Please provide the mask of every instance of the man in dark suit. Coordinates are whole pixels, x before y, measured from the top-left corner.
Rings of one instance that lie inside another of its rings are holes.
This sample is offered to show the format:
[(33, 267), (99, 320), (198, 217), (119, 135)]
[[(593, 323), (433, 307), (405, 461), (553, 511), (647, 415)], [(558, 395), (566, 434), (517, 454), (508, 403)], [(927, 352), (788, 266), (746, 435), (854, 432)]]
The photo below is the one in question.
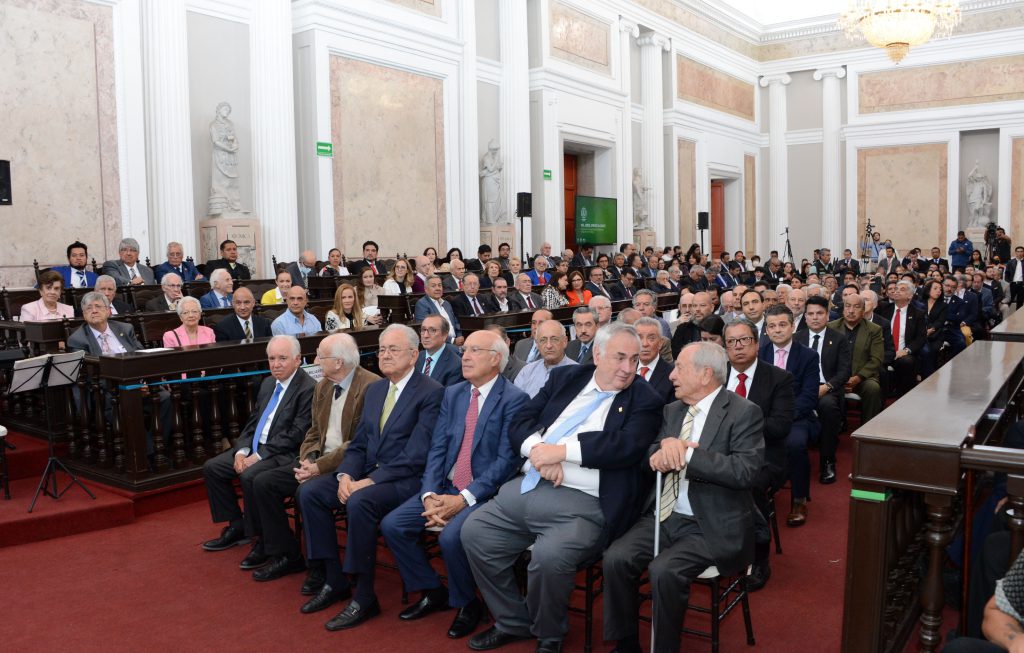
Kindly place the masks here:
[(466, 267), (464, 262), (458, 259), (454, 259), (449, 263), (450, 275), (443, 276), (443, 290), (447, 293), (456, 293), (463, 290), (464, 280), (466, 273)]
[(851, 249), (844, 249), (844, 257), (836, 262), (834, 270), (835, 274), (841, 278), (847, 271), (851, 272), (856, 276), (860, 276), (860, 264), (858, 260), (854, 258)]
[(901, 260), (896, 256), (894, 248), (890, 245), (885, 247), (885, 256), (879, 258), (875, 266), (875, 270), (884, 269), (884, 274), (888, 275), (897, 272), (897, 267), (901, 266)]
[[(660, 497), (652, 493), (646, 504), (661, 510), (646, 510), (638, 522), (604, 552), (604, 638), (618, 641), (617, 652), (626, 653), (641, 652), (638, 629), (639, 579), (647, 569), (653, 595), (654, 651), (678, 651), (691, 582), (712, 565), (724, 576), (741, 573), (753, 559), (754, 539), (753, 507), (749, 489), (764, 460), (763, 419), (759, 407), (725, 389), (727, 360), (725, 352), (716, 343), (690, 343), (678, 357), (672, 377), (678, 400), (665, 407), (658, 439), (649, 449), (650, 467), (664, 475)], [(655, 558), (652, 544), (657, 518), (660, 522), (661, 553)]]
[(479, 278), (475, 273), (468, 273), (464, 276), (462, 292), (450, 301), (456, 317), (477, 316), (496, 311), (489, 296), (482, 298), (479, 294), (480, 283)]
[(110, 321), (110, 305), (105, 295), (98, 291), (85, 293), (81, 301), (81, 309), (85, 323), (69, 336), (67, 346), (69, 351), (84, 351), (92, 355), (111, 354), (131, 352), (144, 348), (136, 337), (132, 325), (127, 323)]
[(200, 299), (200, 303), (203, 309), (213, 309), (230, 307), (232, 298), (233, 284), (233, 279), (227, 269), (221, 268), (217, 268), (210, 275), (211, 290), (205, 294)]
[(567, 345), (565, 356), (575, 361), (579, 364), (589, 364), (593, 362), (593, 341), (598, 329), (597, 322), (598, 318), (596, 309), (588, 307), (579, 307), (573, 313), (573, 320), (576, 337)]
[(1006, 264), (1004, 272), (1004, 279), (1009, 285), (1009, 298), (1008, 303), (1014, 303), (1019, 310), (1024, 304), (1024, 247), (1019, 246), (1014, 249), (1014, 257), (1009, 260)]
[(233, 280), (247, 280), (251, 278), (251, 273), (246, 265), (238, 262), (238, 251), (236, 242), (229, 239), (222, 242), (218, 248), (222, 258), (209, 260), (205, 266), (205, 274), (208, 278), (212, 278), (213, 271), (217, 269), (226, 269)]
[(941, 250), (938, 246), (931, 248), (931, 257), (925, 261), (929, 264), (934, 264), (938, 266), (939, 271), (946, 275), (950, 270), (948, 260), (941, 257)]
[(516, 277), (516, 291), (509, 294), (509, 304), (513, 311), (517, 312), (527, 310), (535, 310), (542, 307), (540, 295), (532, 291), (532, 281), (529, 275), (522, 273)]
[(96, 292), (100, 293), (106, 297), (111, 317), (114, 316), (126, 315), (134, 312), (133, 308), (128, 304), (119, 298), (117, 291), (116, 281), (108, 275), (99, 275), (96, 279), (94, 287)]
[(301, 254), (298, 260), (289, 264), (286, 269), (292, 279), (292, 284), (303, 288), (307, 288), (307, 284), (306, 280), (308, 276), (315, 275), (316, 255), (312, 250), (305, 250)]
[(893, 373), (893, 394), (898, 398), (910, 390), (916, 382), (921, 354), (926, 342), (926, 324), (924, 312), (911, 303), (914, 291), (912, 284), (908, 281), (899, 281), (897, 285), (895, 301), (876, 313), (887, 323), (886, 327), (894, 344)]
[(692, 342), (697, 342), (701, 339), (699, 326), (702, 320), (715, 312), (710, 293), (706, 292), (697, 292), (692, 295), (691, 314), (690, 321), (677, 325), (671, 339), (672, 354), (677, 357), (682, 350), (684, 346)]
[(162, 312), (175, 310), (178, 302), (182, 296), (182, 280), (176, 273), (170, 272), (164, 275), (160, 283), (162, 292), (158, 295), (148, 301), (145, 305), (145, 312)]
[(370, 267), (374, 270), (374, 274), (386, 274), (388, 269), (385, 263), (377, 259), (379, 248), (378, 244), (372, 240), (368, 240), (363, 243), (362, 249), (363, 251), (363, 259), (349, 263), (348, 268), (353, 275), (358, 275), (365, 267)]
[(656, 319), (649, 317), (642, 317), (632, 324), (641, 340), (641, 350), (636, 373), (647, 382), (663, 400), (665, 404), (670, 403), (674, 396), (674, 387), (669, 377), (672, 370), (672, 365), (662, 360), (660, 354), (663, 338), (661, 334), (661, 325)]
[(422, 322), (420, 330), (420, 338), (423, 349), (419, 354), (416, 361), (416, 370), (446, 387), (463, 382), (461, 356), (458, 348), (448, 343), (449, 325), (440, 315), (433, 314), (427, 316)]
[(232, 304), (234, 316), (226, 316), (213, 326), (217, 342), (230, 342), (251, 341), (257, 338), (267, 338), (272, 336), (271, 325), (270, 321), (260, 316), (253, 314), (255, 299), (250, 290), (243, 287), (234, 292), (232, 298)]
[(694, 293), (708, 290), (708, 284), (705, 275), (705, 269), (699, 265), (695, 265), (690, 268), (687, 276), (681, 279), (683, 287)]
[(632, 300), (632, 299), (638, 289), (633, 285), (637, 276), (632, 268), (626, 268), (622, 273), (618, 283), (610, 284), (609, 291), (612, 301)]
[(596, 265), (593, 254), (593, 245), (588, 244), (584, 244), (580, 246), (580, 251), (575, 254), (571, 262), (572, 267), (584, 268)]
[[(252, 573), (255, 581), (269, 581), (306, 570), (298, 540), (291, 530), (284, 504), (286, 498), (297, 494), (307, 481), (322, 474), (330, 474), (337, 468), (353, 435), (362, 413), (365, 389), (381, 377), (361, 367), (358, 346), (350, 334), (336, 333), (326, 337), (319, 344), (315, 361), (323, 369), (323, 378), (317, 383), (312, 396), (311, 423), (299, 448), (297, 457), (289, 463), (261, 473), (254, 479), (253, 490), (254, 503), (247, 506), (255, 512), (263, 533), (258, 547), (270, 563)], [(322, 586), (324, 574), (322, 566), (314, 564), (304, 586), (304, 594), (317, 593)]]
[[(635, 368), (641, 345), (633, 327), (617, 323), (601, 328), (595, 341), (594, 365), (572, 365), (553, 369), (545, 387), (518, 411), (508, 434), (514, 451), (529, 462), (525, 476), (520, 474), (502, 486), (495, 498), (466, 519), (462, 541), (478, 586), (496, 625), (470, 639), (470, 649), (487, 650), (518, 639), (537, 638), (537, 652), (559, 651), (568, 626), (567, 609), (577, 567), (599, 555), (606, 543), (618, 537), (637, 518), (642, 461), (658, 427), (662, 403), (647, 384), (636, 382)], [(530, 577), (525, 598), (519, 590), (512, 562), (532, 545)]]
[[(204, 463), (203, 472), (212, 518), (215, 523), (228, 522), (218, 538), (202, 543), (205, 551), (221, 551), (263, 535), (262, 526), (255, 506), (254, 485), (256, 477), (279, 467), (293, 464), (301, 443), (311, 423), (311, 404), (315, 383), (300, 367), (302, 362), (299, 341), (292, 336), (277, 336), (268, 343), (267, 352), (270, 374), (262, 383), (257, 397), (256, 408), (249, 417), (234, 446)], [(258, 539), (240, 565), (243, 570), (251, 570), (262, 566), (269, 561)], [(235, 487), (236, 479), (241, 485), (244, 510), (239, 508)]]
[[(346, 607), (325, 625), (330, 630), (348, 629), (378, 614), (380, 609), (374, 589), (374, 576), (379, 523), (388, 513), (415, 494), (419, 487), (443, 393), (441, 385), (417, 372), (414, 368), (418, 341), (415, 331), (405, 325), (391, 324), (380, 335), (380, 370), (385, 378), (370, 385), (366, 390), (362, 417), (337, 472), (313, 478), (299, 494), (308, 560), (325, 560), (325, 582), (318, 594), (301, 607), (303, 613), (317, 612), (353, 595), (347, 575), (356, 575), (356, 592)], [(339, 558), (334, 512), (344, 507), (347, 515), (348, 533), (343, 566)]]
[(531, 329), (530, 336), (522, 339), (517, 342), (514, 349), (513, 356), (527, 363), (535, 362), (541, 356), (539, 347), (536, 344), (535, 338), (540, 324), (553, 318), (552, 313), (545, 309), (540, 309), (533, 312), (531, 319)]
[(852, 353), (848, 340), (835, 330), (828, 328), (828, 302), (824, 297), (816, 296), (807, 299), (804, 313), (807, 329), (796, 333), (795, 337), (798, 342), (813, 349), (819, 356), (819, 367), (817, 411), (821, 427), (819, 481), (823, 484), (830, 484), (836, 481), (835, 461), (838, 439), (842, 421), (843, 389), (849, 378)]
[(425, 296), (420, 298), (415, 305), (415, 320), (420, 323), (429, 315), (433, 314), (446, 318), (449, 326), (448, 340), (457, 346), (461, 346), (463, 339), (460, 326), (451, 304), (443, 298), (442, 279), (438, 276), (432, 276), (427, 279)]
[(816, 413), (820, 373), (818, 354), (793, 339), (794, 332), (791, 311), (787, 306), (777, 305), (770, 308), (766, 315), (766, 333), (770, 341), (760, 347), (759, 360), (787, 370), (794, 376), (794, 420), (786, 442), (788, 467), (792, 488), (792, 507), (786, 523), (791, 527), (800, 527), (806, 522), (810, 483), (810, 467), (807, 450), (809, 442), (816, 439), (821, 429)]
[(182, 283), (206, 279), (199, 271), (193, 263), (184, 259), (183, 247), (180, 243), (174, 242), (170, 242), (167, 247), (167, 261), (161, 263), (154, 267), (153, 271), (157, 283), (162, 283), (163, 277), (167, 274), (172, 273), (177, 274), (180, 278)]
[[(465, 637), (475, 629), (485, 609), (476, 596), (476, 588), (460, 538), (465, 519), (493, 496), (500, 485), (512, 475), (518, 458), (508, 441), (508, 429), (518, 410), (529, 398), (499, 374), (509, 356), (508, 348), (497, 334), (489, 331), (478, 331), (467, 337), (463, 368), (466, 381), (447, 388), (432, 436), (430, 449), (419, 492), (390, 513), (382, 522), (381, 529), (398, 565), (406, 590), (423, 592), (421, 600), (401, 612), (400, 620), (415, 620), (448, 606), (458, 609), (447, 635), (453, 639)], [(442, 528), (438, 538), (448, 577), (447, 590), (431, 566), (419, 540), (425, 524)]]
[(962, 328), (970, 325), (966, 322), (968, 310), (963, 301), (957, 294), (958, 283), (954, 277), (948, 275), (942, 282), (944, 296), (943, 300), (947, 305), (947, 318), (942, 339), (951, 346), (951, 352), (954, 356), (966, 347), (966, 343)]
[(66, 247), (66, 256), (69, 264), (65, 266), (57, 266), (50, 269), (62, 274), (65, 287), (74, 288), (94, 287), (97, 276), (95, 272), (87, 271), (88, 255), (87, 245), (76, 240)]
[[(525, 367), (526, 362), (514, 356), (510, 355), (505, 367), (501, 372), (502, 376), (508, 381), (513, 382), (521, 370)], [(498, 324), (490, 324), (485, 327), (485, 330), (496, 333), (505, 344), (507, 348), (511, 348), (511, 341), (507, 334), (505, 328)]]
[(882, 410), (882, 396), (879, 378), (884, 352), (884, 348), (881, 327), (864, 319), (865, 299), (858, 294), (851, 294), (844, 298), (843, 318), (828, 323), (828, 327), (840, 333), (851, 345), (851, 375), (844, 387), (845, 392), (859, 394), (861, 401), (862, 422), (867, 422)]
[(593, 296), (603, 296), (611, 300), (611, 295), (604, 285), (605, 279), (603, 270), (599, 267), (595, 267), (590, 270), (589, 279), (585, 285), (585, 289), (590, 291)]
[(155, 284), (155, 278), (152, 270), (147, 266), (139, 262), (139, 242), (132, 238), (123, 238), (119, 245), (119, 259), (106, 261), (102, 268), (102, 274), (108, 275), (114, 278), (118, 286), (137, 285), (150, 285)]
[[(890, 382), (889, 368), (895, 360), (895, 351), (889, 321), (884, 317), (876, 312), (879, 302), (879, 294), (872, 290), (864, 290), (859, 293), (864, 300), (865, 312), (864, 319), (875, 324), (880, 327), (883, 344), (883, 356), (882, 363), (879, 373), (879, 382), (884, 396), (889, 392)], [(894, 297), (896, 287), (895, 282), (891, 284)]]

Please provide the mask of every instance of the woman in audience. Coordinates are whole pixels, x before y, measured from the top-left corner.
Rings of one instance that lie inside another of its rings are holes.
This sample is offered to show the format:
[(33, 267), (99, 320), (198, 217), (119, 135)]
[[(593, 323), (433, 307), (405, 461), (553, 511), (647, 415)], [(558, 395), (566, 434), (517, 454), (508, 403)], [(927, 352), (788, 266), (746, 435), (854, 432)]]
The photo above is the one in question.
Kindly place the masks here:
[(713, 342), (724, 348), (724, 330), (725, 324), (723, 318), (717, 315), (709, 315), (698, 323), (698, 327), (701, 333), (701, 340), (707, 342)]
[(456, 247), (454, 247), (449, 250), (441, 264), (440, 271), (443, 272), (450, 272), (450, 263), (454, 260), (460, 260), (465, 261), (464, 257), (460, 249)]
[(484, 273), (480, 280), (480, 287), (483, 289), (488, 289), (493, 288), (494, 281), (502, 277), (502, 272), (501, 267), (497, 260), (488, 260), (484, 267)]
[(555, 267), (556, 270), (564, 274), (568, 274), (569, 266), (569, 261), (564, 260), (559, 260)]
[(276, 276), (276, 287), (265, 292), (262, 296), (260, 301), (261, 305), (267, 306), (281, 304), (285, 304), (285, 296), (292, 285), (292, 278), (290, 273), (285, 270), (279, 270)]
[(342, 265), (342, 252), (338, 248), (333, 248), (329, 251), (327, 264), (322, 268), (319, 274), (324, 277), (343, 276), (349, 275), (348, 268)]
[(937, 354), (941, 346), (947, 318), (948, 307), (943, 298), (943, 290), (941, 282), (931, 279), (924, 284), (923, 293), (925, 300), (926, 343), (922, 351), (920, 371), (923, 379), (928, 377), (937, 367)]
[(362, 307), (373, 306), (377, 306), (377, 296), (384, 293), (382, 287), (376, 283), (376, 279), (372, 269), (367, 267), (360, 272), (360, 284), (362, 292), (361, 303)]
[(515, 256), (509, 257), (509, 272), (514, 280), (522, 271), (522, 262), (520, 258)]
[(202, 314), (202, 308), (198, 299), (190, 296), (185, 296), (177, 302), (176, 311), (182, 323), (180, 326), (163, 334), (163, 346), (168, 347), (179, 347), (214, 343), (216, 339), (213, 329), (199, 324)]
[(604, 278), (606, 281), (611, 278), (609, 270), (610, 260), (607, 254), (600, 254), (597, 258), (596, 262), (597, 266), (601, 268), (604, 274)]
[(543, 308), (550, 310), (568, 305), (570, 301), (566, 295), (568, 281), (566, 276), (557, 270), (550, 272), (550, 279), (541, 293), (541, 303)]
[(360, 330), (367, 324), (355, 287), (347, 283), (343, 283), (338, 288), (335, 294), (333, 307), (327, 313), (324, 324), (325, 331), (332, 332), (343, 330)]
[(59, 302), (63, 288), (63, 277), (61, 273), (53, 270), (48, 270), (39, 275), (39, 289), (40, 299), (22, 306), (20, 316), (21, 322), (59, 320), (65, 318), (73, 318), (75, 309), (71, 306)]
[[(421, 271), (427, 277), (442, 271), (442, 263), (438, 258), (436, 249), (433, 247), (426, 247), (423, 252), (423, 256), (427, 257), (429, 264), (428, 269)], [(444, 271), (447, 271), (447, 266), (444, 266)]]
[(985, 266), (985, 261), (980, 250), (975, 248), (972, 253), (970, 258), (969, 265), (973, 266), (977, 270), (984, 270)]
[(412, 286), (415, 275), (411, 270), (407, 260), (400, 258), (396, 262), (388, 274), (383, 286), (383, 294), (388, 295), (404, 295), (412, 292)]
[(568, 288), (565, 294), (569, 301), (569, 306), (587, 306), (592, 296), (592, 291), (585, 289), (585, 281), (582, 273), (577, 269), (568, 273)]

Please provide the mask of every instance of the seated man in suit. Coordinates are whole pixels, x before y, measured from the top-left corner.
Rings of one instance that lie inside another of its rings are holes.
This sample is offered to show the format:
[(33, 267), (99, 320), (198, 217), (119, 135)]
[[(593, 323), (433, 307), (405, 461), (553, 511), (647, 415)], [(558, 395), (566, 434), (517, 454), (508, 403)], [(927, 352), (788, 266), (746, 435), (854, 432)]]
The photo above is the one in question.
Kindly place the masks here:
[(557, 320), (549, 319), (539, 324), (535, 330), (535, 346), (539, 349), (540, 357), (526, 365), (516, 379), (515, 385), (531, 397), (536, 396), (547, 382), (552, 370), (557, 367), (577, 365), (575, 361), (565, 356), (565, 351), (568, 343), (564, 327)]
[[(638, 634), (639, 580), (646, 568), (653, 593), (654, 651), (678, 651), (691, 582), (712, 565), (724, 576), (740, 574), (754, 557), (754, 519), (749, 489), (764, 460), (763, 417), (757, 405), (725, 390), (727, 354), (714, 343), (693, 343), (685, 347), (676, 362), (672, 377), (678, 400), (666, 406), (658, 440), (649, 450), (649, 467), (664, 474), (660, 498), (651, 493), (646, 507), (660, 506), (660, 512), (645, 510), (639, 521), (605, 551), (604, 639), (617, 640), (619, 653), (641, 652)], [(655, 519), (660, 520), (661, 548), (656, 558), (653, 549)]]
[[(361, 416), (366, 388), (381, 377), (361, 367), (358, 346), (349, 334), (339, 333), (327, 336), (319, 344), (315, 361), (323, 369), (323, 377), (316, 385), (312, 395), (311, 415), (305, 419), (310, 425), (298, 450), (298, 457), (256, 476), (253, 483), (253, 502), (247, 505), (254, 522), (261, 526), (262, 537), (256, 546), (258, 554), (253, 563), (261, 562), (259, 554), (269, 563), (253, 572), (254, 581), (268, 581), (306, 570), (299, 543), (289, 526), (289, 520), (283, 503), (286, 498), (297, 494), (307, 481), (324, 474), (332, 474), (340, 463)], [(305, 594), (318, 594), (324, 581), (323, 565), (313, 565), (303, 589)]]
[[(883, 360), (879, 378), (883, 391), (889, 387), (888, 372), (888, 367), (894, 363), (896, 351), (893, 342), (889, 321), (883, 316), (875, 312), (879, 304), (878, 294), (872, 290), (863, 290), (859, 293), (865, 302), (865, 310), (864, 319), (875, 324), (881, 328), (883, 343)], [(896, 283), (892, 282), (891, 286), (893, 297), (896, 293)]]
[(222, 258), (209, 260), (205, 266), (205, 275), (212, 280), (213, 272), (217, 269), (224, 269), (228, 271), (230, 277), (234, 280), (247, 280), (251, 278), (251, 273), (246, 265), (238, 262), (238, 251), (236, 242), (229, 239), (223, 241), (218, 248)]
[(461, 346), (464, 340), (461, 334), (461, 328), (452, 306), (443, 296), (442, 280), (440, 276), (432, 275), (427, 280), (425, 289), (426, 293), (424, 297), (420, 298), (415, 305), (415, 321), (422, 322), (429, 314), (439, 315), (448, 322), (450, 329), (448, 335), (448, 340), (457, 346)]
[(445, 386), (451, 386), (463, 381), (460, 349), (447, 342), (449, 334), (449, 325), (439, 314), (432, 314), (423, 319), (420, 330), (420, 339), (423, 349), (417, 357), (416, 368), (419, 372)]
[(492, 290), (490, 298), (490, 308), (488, 312), (510, 312), (515, 310), (508, 292), (508, 281), (502, 277), (498, 277), (492, 283)]
[(107, 299), (110, 316), (121, 315), (125, 315), (134, 312), (131, 306), (118, 297), (116, 282), (110, 275), (100, 275), (96, 278), (95, 287), (95, 291), (100, 293)]
[(572, 259), (571, 266), (574, 267), (584, 268), (594, 266), (595, 264), (594, 250), (593, 245), (587, 244), (580, 245), (580, 251), (575, 254)]
[(637, 276), (632, 269), (627, 267), (622, 272), (618, 282), (610, 285), (609, 291), (612, 301), (632, 300), (638, 289), (633, 285)]
[(84, 351), (92, 355), (113, 354), (131, 352), (144, 348), (137, 339), (131, 324), (119, 322), (110, 322), (110, 305), (106, 296), (97, 290), (84, 294), (81, 303), (81, 309), (85, 323), (69, 336), (67, 346), (69, 351)]
[(786, 441), (789, 474), (792, 487), (791, 496), (793, 502), (786, 524), (791, 527), (799, 527), (806, 523), (810, 483), (810, 466), (807, 452), (810, 441), (817, 439), (820, 427), (816, 413), (818, 398), (820, 371), (818, 353), (794, 340), (792, 313), (788, 307), (777, 304), (766, 313), (766, 331), (769, 342), (760, 346), (760, 361), (785, 369), (793, 375), (795, 401), (793, 423)]
[(647, 289), (641, 289), (636, 292), (632, 302), (633, 307), (639, 311), (643, 317), (651, 318), (658, 322), (661, 330), (661, 335), (666, 338), (670, 338), (672, 334), (667, 321), (656, 314), (658, 299), (657, 295), (654, 291)]
[[(792, 311), (794, 322), (794, 331), (798, 332), (806, 330), (807, 326), (804, 317), (804, 313), (807, 299), (807, 295), (803, 289), (792, 289), (788, 294), (785, 305)], [(763, 291), (765, 294), (773, 291)]]
[(271, 324), (267, 319), (253, 314), (255, 299), (250, 289), (243, 287), (234, 292), (232, 297), (233, 317), (226, 317), (215, 324), (214, 329), (217, 342), (237, 342), (244, 341), (251, 342), (254, 338), (272, 337)]
[(307, 287), (306, 280), (308, 276), (315, 274), (316, 258), (316, 254), (311, 250), (308, 249), (302, 252), (298, 260), (288, 265), (286, 270), (291, 276), (292, 280), (292, 284), (303, 288)]
[(459, 295), (452, 299), (451, 304), (457, 317), (472, 316), (477, 316), (494, 311), (489, 297), (479, 297), (480, 282), (477, 274), (473, 273), (466, 273), (462, 280), (462, 291)]
[[(362, 416), (343, 459), (335, 472), (311, 479), (299, 494), (308, 560), (323, 560), (326, 568), (325, 582), (318, 594), (301, 607), (303, 613), (317, 612), (353, 595), (347, 575), (356, 575), (355, 595), (345, 608), (326, 624), (328, 630), (348, 629), (380, 613), (380, 607), (374, 589), (374, 576), (379, 523), (386, 515), (416, 493), (419, 488), (444, 387), (414, 370), (418, 340), (414, 330), (404, 325), (392, 324), (381, 333), (379, 341), (379, 368), (385, 378), (370, 385), (366, 391)], [(338, 542), (334, 511), (343, 508), (347, 511), (348, 534), (343, 565), (338, 556)]]
[[(526, 364), (524, 361), (510, 355), (507, 363), (501, 372), (504, 378), (513, 383), (516, 377)], [(506, 347), (511, 348), (511, 341), (507, 334), (505, 328), (497, 324), (490, 324), (485, 327), (485, 330), (490, 331), (497, 334), (506, 345)]]
[(762, 344), (766, 341), (764, 316), (766, 309), (761, 294), (757, 291), (752, 289), (748, 289), (738, 298), (739, 302), (739, 307), (745, 318), (753, 323), (757, 327), (761, 340)]
[[(463, 526), (462, 541), (476, 582), (496, 624), (469, 640), (473, 650), (489, 650), (519, 639), (538, 638), (537, 652), (559, 651), (568, 626), (568, 602), (578, 566), (597, 557), (607, 543), (618, 537), (637, 516), (642, 461), (658, 427), (662, 403), (647, 384), (635, 382), (640, 343), (634, 328), (616, 323), (600, 329), (594, 345), (594, 364), (556, 369), (540, 393), (518, 411), (508, 433), (513, 449), (526, 460), (524, 472), (503, 485), (494, 499), (472, 514)], [(532, 544), (526, 597), (518, 590), (513, 563)]]
[(157, 283), (161, 283), (165, 274), (172, 273), (177, 274), (183, 283), (206, 279), (206, 277), (199, 272), (194, 264), (184, 259), (183, 246), (177, 242), (170, 242), (167, 246), (167, 261), (154, 267), (154, 275)]
[(594, 297), (601, 296), (611, 299), (611, 295), (604, 285), (605, 279), (605, 274), (601, 267), (593, 267), (589, 272), (589, 279), (584, 286), (586, 290), (589, 290)]
[(699, 325), (702, 320), (715, 312), (714, 311), (711, 295), (707, 292), (702, 291), (692, 294), (691, 313), (691, 318), (689, 323), (680, 324), (672, 335), (671, 344), (673, 354), (676, 358), (686, 344), (693, 342), (701, 341)]
[(576, 336), (567, 346), (565, 355), (579, 364), (591, 364), (593, 360), (592, 344), (598, 328), (598, 319), (597, 310), (588, 306), (577, 308), (573, 313), (573, 320)]
[(542, 306), (540, 295), (532, 291), (533, 283), (531, 277), (527, 274), (523, 273), (516, 276), (516, 292), (512, 293), (509, 300), (510, 306), (515, 306), (514, 311), (535, 310)]
[(125, 238), (120, 241), (118, 252), (119, 259), (106, 261), (102, 268), (102, 273), (113, 277), (118, 286), (135, 285), (145, 284), (150, 285), (155, 284), (155, 278), (152, 270), (147, 266), (139, 262), (139, 246), (138, 241), (132, 238)]
[(881, 327), (864, 319), (865, 301), (859, 294), (852, 294), (844, 298), (843, 317), (828, 324), (828, 327), (838, 332), (849, 341), (851, 349), (851, 375), (844, 387), (844, 391), (858, 394), (861, 399), (862, 421), (866, 422), (882, 411), (882, 399), (879, 375), (884, 354), (884, 348)]
[(591, 298), (588, 306), (597, 312), (597, 330), (611, 323), (612, 313), (612, 305), (610, 300), (605, 297), (596, 296)]
[(234, 280), (226, 268), (217, 268), (210, 275), (211, 290), (200, 298), (201, 307), (205, 309), (226, 308), (231, 306), (233, 286)]
[[(219, 551), (249, 542), (263, 533), (254, 498), (253, 490), (256, 477), (279, 467), (292, 465), (311, 422), (311, 404), (315, 383), (301, 368), (300, 346), (296, 338), (278, 335), (268, 343), (267, 352), (270, 375), (262, 381), (257, 398), (256, 408), (249, 417), (234, 446), (204, 463), (202, 470), (214, 523), (227, 522), (219, 537), (203, 543), (204, 551)], [(257, 541), (240, 565), (243, 570), (257, 569), (269, 560)], [(240, 482), (244, 509), (239, 508), (235, 487), (236, 479)]]
[(542, 286), (547, 284), (550, 279), (550, 274), (546, 272), (549, 266), (549, 258), (543, 255), (537, 255), (533, 261), (533, 268), (525, 273), (530, 279), (533, 286)]
[[(398, 615), (403, 620), (415, 620), (448, 606), (458, 609), (447, 635), (453, 639), (467, 636), (475, 629), (485, 609), (476, 596), (476, 588), (460, 538), (462, 527), (467, 517), (487, 502), (513, 473), (517, 458), (508, 441), (508, 428), (528, 397), (500, 375), (509, 357), (508, 348), (497, 334), (489, 331), (478, 331), (468, 336), (462, 366), (466, 380), (446, 389), (432, 437), (430, 449), (419, 492), (389, 514), (382, 522), (381, 529), (398, 565), (405, 588), (409, 591), (422, 591), (422, 599)], [(418, 542), (426, 521), (426, 526), (442, 528), (438, 538), (448, 577), (447, 590)]]
[(855, 276), (859, 276), (860, 272), (860, 264), (858, 260), (854, 258), (851, 249), (844, 249), (843, 254), (843, 258), (837, 261), (836, 262), (834, 270), (835, 274), (842, 276), (848, 271), (852, 272)]
[(162, 312), (175, 310), (178, 302), (182, 296), (182, 279), (175, 273), (169, 272), (164, 274), (160, 282), (162, 293), (148, 301), (145, 305), (145, 312)]
[(374, 270), (374, 274), (386, 274), (388, 270), (387, 265), (377, 259), (379, 247), (375, 241), (368, 240), (363, 243), (362, 249), (363, 251), (363, 259), (349, 263), (348, 267), (352, 275), (359, 275), (362, 269), (369, 267)]
[(805, 306), (806, 330), (797, 332), (795, 337), (800, 343), (811, 348), (819, 354), (819, 367), (817, 411), (821, 428), (819, 456), (820, 460), (819, 482), (825, 485), (836, 482), (835, 459), (842, 420), (843, 389), (849, 378), (852, 353), (848, 340), (835, 330), (828, 328), (828, 301), (822, 297), (815, 296), (808, 299)]
[(540, 349), (536, 342), (537, 334), (537, 330), (541, 323), (553, 318), (552, 313), (545, 309), (540, 309), (533, 312), (531, 319), (531, 327), (530, 336), (522, 339), (517, 342), (515, 346), (513, 355), (526, 363), (532, 363), (540, 358)]
[(897, 398), (908, 392), (916, 384), (921, 354), (926, 343), (926, 322), (924, 312), (912, 304), (914, 291), (913, 284), (904, 280), (897, 283), (896, 295), (893, 302), (877, 313), (887, 323), (886, 327), (891, 336), (894, 347), (892, 383), (893, 393)]
[(672, 383), (669, 379), (672, 368), (671, 364), (661, 360), (660, 352), (663, 340), (660, 324), (656, 319), (644, 316), (632, 323), (641, 341), (640, 357), (638, 363), (637, 374), (647, 382), (663, 400), (666, 404), (672, 401), (674, 390)]
[(460, 259), (453, 259), (449, 264), (449, 270), (451, 274), (443, 277), (443, 291), (449, 293), (455, 293), (463, 290), (463, 283), (466, 273), (465, 263)]
[(64, 279), (64, 287), (75, 288), (81, 288), (94, 287), (97, 276), (94, 272), (86, 270), (88, 259), (88, 253), (87, 246), (79, 241), (75, 241), (66, 247), (67, 266), (58, 266), (51, 268), (62, 275)]
[(271, 324), (271, 329), (274, 335), (291, 335), (295, 336), (316, 334), (323, 330), (319, 319), (314, 315), (306, 310), (308, 303), (308, 294), (306, 289), (298, 286), (293, 286), (287, 291), (286, 300), (288, 309), (276, 318)]

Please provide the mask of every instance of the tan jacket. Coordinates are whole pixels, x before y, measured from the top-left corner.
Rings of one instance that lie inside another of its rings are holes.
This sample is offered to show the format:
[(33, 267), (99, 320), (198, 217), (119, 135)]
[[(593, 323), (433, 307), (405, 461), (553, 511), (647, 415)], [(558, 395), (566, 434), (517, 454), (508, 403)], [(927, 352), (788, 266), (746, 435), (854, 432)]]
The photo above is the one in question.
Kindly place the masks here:
[(321, 474), (332, 473), (339, 465), (361, 417), (366, 386), (382, 378), (364, 368), (358, 367), (347, 394), (341, 417), (341, 427), (344, 441), (342, 445), (328, 455), (322, 456), (332, 404), (334, 383), (326, 377), (319, 381), (315, 389), (312, 405), (312, 423), (300, 448), (299, 460), (307, 460), (312, 454), (317, 456), (316, 463)]

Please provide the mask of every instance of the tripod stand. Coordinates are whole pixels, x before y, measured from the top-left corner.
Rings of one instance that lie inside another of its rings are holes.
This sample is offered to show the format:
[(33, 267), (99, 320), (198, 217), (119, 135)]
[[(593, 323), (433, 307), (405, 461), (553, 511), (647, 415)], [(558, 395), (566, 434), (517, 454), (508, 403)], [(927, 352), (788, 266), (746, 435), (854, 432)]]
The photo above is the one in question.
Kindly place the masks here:
[(792, 252), (790, 239), (789, 236), (789, 227), (786, 226), (783, 234), (778, 235), (785, 235), (785, 241), (781, 259), (784, 263), (788, 259), (789, 262), (796, 266), (795, 260)]

